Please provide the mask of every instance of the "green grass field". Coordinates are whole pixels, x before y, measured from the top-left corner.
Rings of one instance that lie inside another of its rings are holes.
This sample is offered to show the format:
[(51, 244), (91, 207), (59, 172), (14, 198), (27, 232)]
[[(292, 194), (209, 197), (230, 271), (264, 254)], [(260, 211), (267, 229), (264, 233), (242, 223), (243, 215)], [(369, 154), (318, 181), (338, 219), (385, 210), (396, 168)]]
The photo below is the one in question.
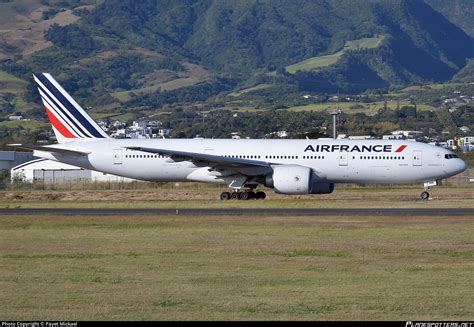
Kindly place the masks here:
[(44, 130), (49, 128), (50, 124), (48, 123), (35, 120), (18, 120), (16, 121), (6, 121), (0, 122), (0, 126), (2, 126), (12, 128), (21, 128), (29, 130)]
[(360, 48), (375, 48), (379, 46), (384, 39), (384, 35), (380, 35), (375, 37), (369, 38), (358, 39), (358, 40), (347, 41), (343, 49), (333, 54), (321, 56), (316, 56), (302, 61), (286, 67), (286, 71), (293, 74), (300, 70), (301, 71), (307, 71), (323, 67), (329, 66), (335, 64), (346, 51), (359, 49)]
[(199, 77), (189, 76), (191, 77), (180, 78), (150, 86), (140, 88), (131, 90), (114, 92), (110, 94), (112, 96), (117, 99), (121, 102), (126, 102), (132, 99), (132, 94), (142, 95), (151, 93), (156, 92), (159, 90), (164, 91), (168, 91), (191, 86), (200, 83), (206, 80)]
[(132, 112), (124, 113), (114, 113), (94, 112), (90, 112), (91, 117), (98, 120), (103, 119), (107, 119), (123, 121), (131, 120), (135, 119), (136, 114)]
[(184, 184), (177, 187), (164, 186), (156, 189), (146, 189), (122, 190), (118, 189), (108, 190), (67, 189), (49, 190), (16, 190), (0, 192), (0, 208), (209, 208), (328, 208), (358, 207), (377, 208), (385, 207), (392, 208), (416, 208), (435, 207), (442, 208), (459, 207), (468, 208), (473, 207), (474, 199), (474, 185), (458, 186), (454, 187), (450, 186), (435, 187), (430, 190), (431, 201), (420, 201), (419, 196), (422, 190), (422, 186), (372, 186), (366, 187), (338, 185), (333, 194), (317, 195), (301, 195), (295, 196), (279, 195), (266, 188), (267, 199), (263, 201), (258, 200), (240, 201), (219, 201), (219, 193), (226, 189), (201, 184), (188, 185)]
[(269, 88), (273, 86), (272, 84), (264, 83), (263, 84), (259, 84), (253, 87), (248, 88), (244, 89), (234, 92), (228, 94), (229, 96), (236, 97), (240, 96), (247, 93), (255, 91), (264, 89)]
[[(110, 94), (121, 102), (129, 101), (132, 97), (132, 94), (141, 95), (153, 93), (159, 90), (164, 91), (169, 91), (191, 86), (210, 80), (211, 74), (201, 66), (187, 62), (181, 62), (186, 69), (186, 73), (181, 72), (181, 73), (167, 71), (163, 73), (162, 70), (158, 70), (162, 72), (157, 80), (152, 78), (139, 88), (126, 91), (114, 92)], [(152, 52), (153, 56), (157, 54)]]
[(13, 83), (18, 85), (22, 87), (25, 87), (27, 83), (27, 82), (19, 78), (4, 71), (0, 71), (0, 82), (5, 83)]
[(1, 245), (0, 320), (345, 320), (471, 320), (474, 315), (474, 301), (472, 297), (474, 258), (474, 217), (135, 217), (23, 217), (0, 217)]
[[(297, 112), (313, 111), (318, 112), (323, 112), (335, 109), (337, 106), (347, 114), (363, 113), (369, 115), (375, 115), (380, 109), (384, 108), (384, 101), (378, 101), (369, 103), (363, 102), (343, 102), (337, 103), (333, 102), (319, 103), (314, 103), (306, 105), (292, 107), (278, 110), (285, 110)], [(387, 102), (387, 108), (391, 110), (396, 110), (397, 105), (401, 107), (406, 106), (414, 106), (407, 101), (396, 101), (392, 100)], [(253, 107), (241, 107), (238, 103), (232, 111), (239, 112), (261, 112), (267, 109), (257, 109)], [(421, 104), (417, 103), (417, 110), (422, 111), (433, 111), (438, 109), (428, 104)], [(252, 91), (256, 88), (261, 89), (268, 87), (267, 84), (262, 84), (254, 88), (244, 90), (244, 93)], [(232, 96), (240, 96), (239, 92), (232, 94)]]
[(20, 96), (24, 93), (27, 83), (27, 82), (19, 78), (4, 71), (0, 71), (0, 94), (15, 94), (14, 103), (15, 109), (19, 111), (29, 109), (24, 99)]

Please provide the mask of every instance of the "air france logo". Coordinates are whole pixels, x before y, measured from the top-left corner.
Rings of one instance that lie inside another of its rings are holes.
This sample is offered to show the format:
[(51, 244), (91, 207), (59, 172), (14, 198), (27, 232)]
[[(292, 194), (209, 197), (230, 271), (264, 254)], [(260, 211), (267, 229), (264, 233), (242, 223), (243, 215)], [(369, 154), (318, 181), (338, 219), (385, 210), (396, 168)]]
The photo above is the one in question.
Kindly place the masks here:
[[(315, 146), (309, 145), (305, 148), (304, 152), (335, 152), (339, 151), (354, 152), (392, 152), (392, 145), (352, 145), (354, 146), (346, 145), (340, 145), (334, 144), (336, 145), (317, 145)], [(407, 148), (407, 145), (401, 145), (393, 152), (399, 153), (403, 151)]]

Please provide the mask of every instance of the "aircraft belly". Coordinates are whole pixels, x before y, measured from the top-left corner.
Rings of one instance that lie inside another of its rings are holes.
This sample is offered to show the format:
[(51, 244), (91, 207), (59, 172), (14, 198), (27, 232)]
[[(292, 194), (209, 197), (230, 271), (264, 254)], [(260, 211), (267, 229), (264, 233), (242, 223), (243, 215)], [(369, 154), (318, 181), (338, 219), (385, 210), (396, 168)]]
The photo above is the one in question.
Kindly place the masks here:
[(160, 160), (152, 160), (147, 158), (147, 159), (124, 160), (122, 163), (117, 164), (109, 160), (97, 159), (91, 163), (95, 170), (121, 176), (140, 180), (155, 181), (171, 182), (186, 181), (186, 177), (196, 168), (188, 162), (170, 162), (166, 159)]
[(439, 176), (439, 171), (437, 174), (423, 170), (423, 167), (402, 166), (374, 165), (358, 166), (353, 165), (348, 167), (338, 167), (327, 174), (328, 175), (327, 179), (332, 182), (337, 183), (359, 183), (364, 184), (368, 183), (389, 184), (397, 184), (422, 182), (427, 179), (432, 179), (437, 176)]

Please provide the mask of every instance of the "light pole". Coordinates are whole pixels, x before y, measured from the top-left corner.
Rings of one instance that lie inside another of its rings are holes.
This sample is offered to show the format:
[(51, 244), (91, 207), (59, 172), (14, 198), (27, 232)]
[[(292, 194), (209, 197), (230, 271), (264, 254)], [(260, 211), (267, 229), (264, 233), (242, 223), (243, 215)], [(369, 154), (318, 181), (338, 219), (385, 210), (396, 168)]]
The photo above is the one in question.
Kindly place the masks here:
[(337, 137), (336, 124), (336, 120), (337, 116), (341, 113), (341, 110), (337, 108), (330, 111), (329, 113), (332, 117), (333, 123), (332, 128), (333, 126), (333, 139), (336, 139)]

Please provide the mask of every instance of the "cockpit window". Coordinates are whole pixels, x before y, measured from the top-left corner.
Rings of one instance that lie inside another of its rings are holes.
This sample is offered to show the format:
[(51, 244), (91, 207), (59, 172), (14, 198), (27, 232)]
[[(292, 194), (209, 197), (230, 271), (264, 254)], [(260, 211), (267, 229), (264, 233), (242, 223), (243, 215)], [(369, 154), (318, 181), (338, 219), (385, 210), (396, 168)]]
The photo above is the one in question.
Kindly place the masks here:
[(445, 154), (445, 159), (449, 159), (458, 158), (458, 156), (454, 154)]

